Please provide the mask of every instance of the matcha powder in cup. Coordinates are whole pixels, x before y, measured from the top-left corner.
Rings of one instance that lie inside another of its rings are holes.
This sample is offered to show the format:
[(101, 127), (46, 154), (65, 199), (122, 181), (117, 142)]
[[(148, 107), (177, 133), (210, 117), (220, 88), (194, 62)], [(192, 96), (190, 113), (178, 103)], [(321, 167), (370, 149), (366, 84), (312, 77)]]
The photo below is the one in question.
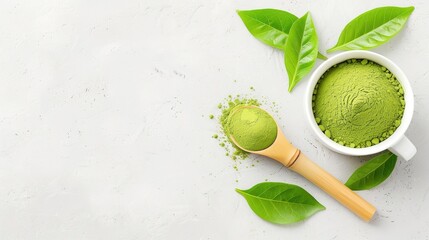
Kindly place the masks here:
[(404, 93), (402, 86), (393, 74), (386, 68), (374, 62), (364, 59), (351, 59), (334, 66), (324, 73), (315, 87), (313, 94), (313, 110), (315, 119), (320, 129), (324, 132), (326, 136), (341, 145), (353, 148), (363, 148), (378, 144), (391, 136), (401, 123), (402, 118), (405, 106)]
[(252, 151), (259, 151), (268, 148), (275, 140), (277, 136), (277, 125), (273, 118), (266, 112), (260, 108), (254, 107), (239, 106), (232, 110), (230, 115), (228, 117), (225, 132), (227, 136), (232, 136), (238, 145), (243, 148)]

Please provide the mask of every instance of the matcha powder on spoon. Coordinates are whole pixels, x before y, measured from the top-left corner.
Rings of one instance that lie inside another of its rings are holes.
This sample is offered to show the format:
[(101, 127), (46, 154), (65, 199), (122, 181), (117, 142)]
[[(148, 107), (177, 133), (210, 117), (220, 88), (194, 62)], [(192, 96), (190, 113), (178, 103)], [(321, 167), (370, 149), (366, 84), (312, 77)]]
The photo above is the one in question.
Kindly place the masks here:
[(227, 119), (224, 129), (226, 135), (234, 137), (235, 141), (243, 148), (252, 151), (259, 151), (268, 148), (275, 140), (277, 136), (277, 125), (273, 118), (266, 112), (259, 108), (255, 108), (242, 106), (236, 106), (231, 112)]
[[(221, 111), (221, 115), (218, 119), (220, 123), (220, 134), (214, 134), (212, 137), (218, 141), (220, 146), (226, 150), (225, 155), (230, 157), (234, 160), (240, 159), (240, 160), (248, 158), (249, 152), (244, 151), (234, 144), (229, 137), (233, 133), (236, 142), (246, 149), (253, 151), (259, 151), (256, 149), (264, 149), (272, 144), (276, 138), (277, 132), (277, 126), (271, 116), (264, 111), (257, 111), (256, 113), (248, 108), (244, 112), (242, 106), (254, 106), (259, 107), (261, 104), (259, 100), (252, 98), (240, 97), (240, 95), (233, 97), (230, 95), (224, 102), (219, 104), (218, 107)], [(248, 130), (254, 131), (254, 134), (246, 135)], [(259, 136), (257, 132), (261, 132), (263, 136)], [(275, 102), (271, 108), (275, 107)], [(275, 112), (278, 110), (271, 109)], [(264, 104), (267, 100), (263, 100)]]

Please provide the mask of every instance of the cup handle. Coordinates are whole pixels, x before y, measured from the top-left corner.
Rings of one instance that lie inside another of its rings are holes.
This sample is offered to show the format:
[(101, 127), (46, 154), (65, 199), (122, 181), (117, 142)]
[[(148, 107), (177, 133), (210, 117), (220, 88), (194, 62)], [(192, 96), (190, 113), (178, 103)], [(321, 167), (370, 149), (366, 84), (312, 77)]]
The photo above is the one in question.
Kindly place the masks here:
[(396, 155), (397, 155), (403, 158), (403, 159), (407, 161), (411, 159), (416, 153), (417, 152), (416, 148), (412, 142), (405, 136), (403, 136), (398, 142), (388, 149), (392, 152)]

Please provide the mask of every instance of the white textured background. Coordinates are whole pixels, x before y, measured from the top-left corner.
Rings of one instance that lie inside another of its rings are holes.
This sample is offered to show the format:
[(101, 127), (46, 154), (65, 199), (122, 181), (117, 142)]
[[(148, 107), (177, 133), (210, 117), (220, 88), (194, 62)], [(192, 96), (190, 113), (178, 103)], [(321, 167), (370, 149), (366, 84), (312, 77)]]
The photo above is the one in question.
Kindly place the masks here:
[[(344, 0), (340, 1), (192, 0), (95, 1), (79, 0), (50, 1), (46, 0), (11, 1), (1, 0), (0, 5), (0, 239), (304, 239), (429, 239), (429, 152), (428, 143), (429, 87), (429, 1)], [(290, 95), (287, 91), (288, 82), (283, 63), (283, 54), (255, 40), (246, 30), (234, 10), (272, 7), (287, 10), (300, 16), (310, 9), (315, 21), (322, 51), (334, 45), (341, 30), (348, 21), (364, 11), (383, 5), (417, 6), (406, 28), (389, 43), (375, 50), (396, 62), (408, 76), (415, 93), (415, 115), (407, 134), (417, 147), (418, 153), (411, 162), (400, 161), (390, 178), (377, 188), (359, 193), (378, 208), (378, 214), (372, 223), (365, 223), (303, 178), (272, 161), (257, 157), (242, 163), (237, 173), (232, 167), (233, 163), (211, 137), (218, 129), (216, 121), (207, 119), (209, 114), (218, 114), (216, 105), (229, 94), (244, 94), (277, 102), (279, 111), (277, 116), (288, 138), (312, 159), (343, 181), (367, 158), (342, 156), (326, 149), (316, 138), (307, 124), (302, 105), (307, 78), (301, 82)], [(273, 225), (260, 219), (253, 214), (242, 197), (234, 192), (234, 187), (247, 188), (266, 179), (298, 184), (315, 196), (327, 209), (300, 223), (288, 226)], [(254, 85), (256, 92), (248, 90)]]

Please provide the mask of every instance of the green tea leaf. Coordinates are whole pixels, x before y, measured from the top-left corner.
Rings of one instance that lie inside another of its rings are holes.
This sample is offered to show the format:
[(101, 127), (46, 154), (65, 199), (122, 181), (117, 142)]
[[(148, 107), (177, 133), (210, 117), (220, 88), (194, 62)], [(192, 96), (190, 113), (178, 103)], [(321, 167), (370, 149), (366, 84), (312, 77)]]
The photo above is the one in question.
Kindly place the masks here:
[[(272, 47), (279, 49), (284, 50), (286, 43), (287, 38), (289, 34), (290, 29), (293, 24), (298, 18), (294, 15), (288, 12), (280, 10), (274, 9), (258, 9), (254, 10), (237, 10), (238, 15), (239, 15), (249, 32), (256, 38), (266, 44)], [(320, 53), (318, 55), (319, 59), (325, 60), (328, 58)]]
[(273, 223), (282, 224), (288, 224), (304, 220), (317, 212), (325, 209), (325, 207), (318, 202), (315, 198), (306, 191), (300, 187), (295, 185), (275, 182), (263, 182), (265, 183), (260, 183), (247, 190), (236, 189), (236, 191), (244, 197), (253, 211), (260, 217), (265, 220)]
[(286, 43), (286, 40), (289, 34), (289, 31), (292, 25), (298, 18), (294, 15), (288, 12), (274, 9), (259, 9), (255, 10), (237, 10), (238, 15), (239, 15), (249, 32), (256, 38), (268, 45), (279, 49), (283, 50)]
[(345, 184), (348, 187), (353, 190), (367, 190), (372, 188), (378, 185), (388, 178), (392, 172), (395, 166), (397, 160), (397, 156), (392, 153), (388, 151), (375, 157), (364, 164), (354, 172)]
[(319, 52), (318, 53), (317, 58), (322, 59), (320, 60), (325, 60), (328, 58)]
[(318, 54), (318, 41), (317, 34), (309, 12), (302, 17), (297, 20), (292, 26), (290, 30), (289, 36), (286, 42), (285, 51), (285, 64), (286, 68), (289, 78), (289, 92), (293, 89), (296, 84), (307, 74), (310, 72), (314, 65)]
[(347, 24), (340, 36), (336, 45), (326, 52), (332, 52), (338, 50), (347, 50), (370, 49), (384, 44), (401, 31), (414, 9), (412, 6), (403, 8), (399, 7), (380, 7), (366, 12), (360, 15)]

